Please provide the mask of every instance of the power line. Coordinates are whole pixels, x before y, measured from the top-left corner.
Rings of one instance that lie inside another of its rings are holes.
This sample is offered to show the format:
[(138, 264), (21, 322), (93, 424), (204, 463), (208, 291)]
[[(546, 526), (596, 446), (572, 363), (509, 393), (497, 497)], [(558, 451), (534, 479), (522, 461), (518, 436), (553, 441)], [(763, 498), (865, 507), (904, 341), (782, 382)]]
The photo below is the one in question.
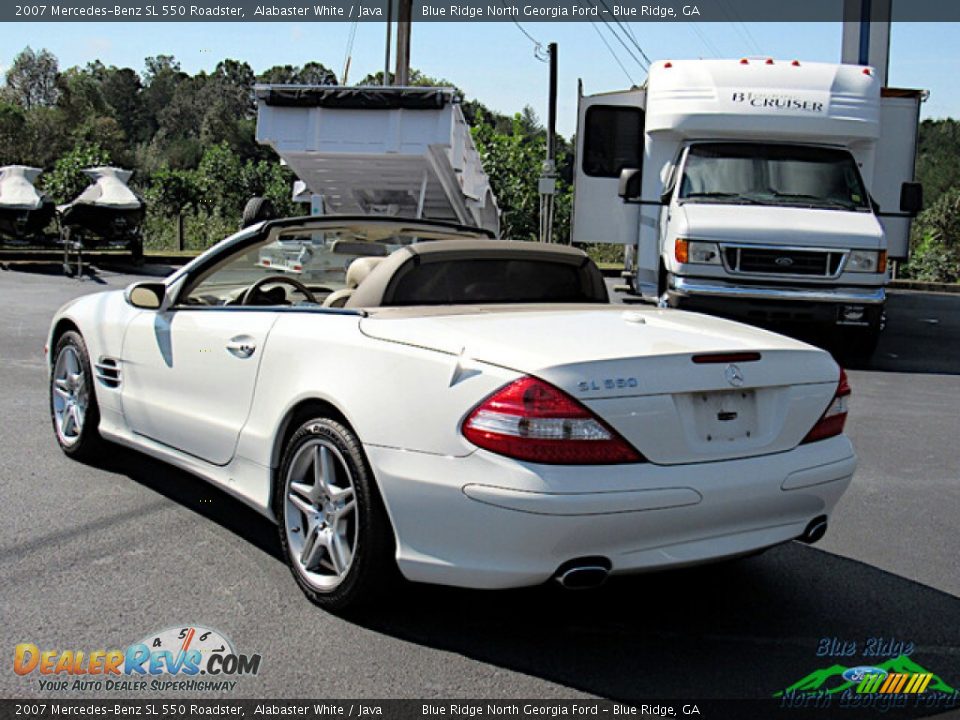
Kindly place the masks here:
[(703, 45), (712, 53), (714, 57), (720, 57), (720, 54), (717, 48), (705, 35), (698, 27), (699, 23), (693, 22), (685, 23), (698, 37)]
[[(646, 65), (635, 55), (627, 44), (604, 17), (600, 18), (609, 32), (613, 35), (642, 70), (646, 72), (648, 70), (648, 66)], [(599, 9), (594, 0), (589, 0), (590, 4)], [(605, 0), (600, 0), (600, 2), (606, 6)]]
[(645, 61), (647, 66), (644, 70), (648, 70), (651, 63), (650, 59), (628, 29), (624, 25), (613, 13), (606, 0), (599, 0), (603, 6), (611, 16), (613, 16), (616, 23), (638, 51)]
[[(736, 9), (735, 4), (726, 0), (718, 0), (721, 9), (733, 22), (734, 28), (740, 36), (755, 54), (762, 55), (763, 51)], [(723, 9), (725, 5), (727, 9)]]
[[(541, 62), (548, 62), (548, 57), (547, 52), (544, 48), (543, 44), (535, 38), (515, 19), (511, 18), (512, 22), (518, 29), (534, 46), (534, 57)], [(504, 7), (505, 11), (507, 9), (504, 4), (504, 0), (500, 0), (500, 4)]]
[(617, 64), (627, 77), (632, 86), (637, 85), (631, 75), (600, 31), (595, 21), (591, 21), (591, 25), (594, 29), (609, 52)]

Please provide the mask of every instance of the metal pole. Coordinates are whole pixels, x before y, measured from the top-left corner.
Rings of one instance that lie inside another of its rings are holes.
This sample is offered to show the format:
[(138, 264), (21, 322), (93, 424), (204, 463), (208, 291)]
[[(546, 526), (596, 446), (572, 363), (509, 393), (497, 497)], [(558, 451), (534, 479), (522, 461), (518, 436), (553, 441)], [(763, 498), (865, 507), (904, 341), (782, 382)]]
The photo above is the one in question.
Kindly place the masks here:
[(392, 32), (393, 0), (387, 0), (387, 6), (386, 11), (387, 15), (386, 30), (385, 55), (385, 59), (383, 79), (382, 85), (387, 86), (391, 85), (390, 78), (390, 68), (391, 50)]
[(557, 80), (558, 72), (557, 43), (548, 43), (549, 65), (549, 101), (548, 116), (547, 139), (547, 159), (551, 161), (555, 160), (555, 146), (557, 111)]
[(556, 164), (555, 160), (556, 140), (557, 78), (557, 43), (549, 43), (548, 48), (549, 60), (550, 64), (547, 136), (546, 141), (546, 155), (538, 185), (538, 189), (540, 196), (540, 214), (539, 241), (549, 243), (553, 241), (554, 210), (556, 187)]
[(397, 46), (396, 79), (396, 85), (405, 86), (409, 84), (410, 51), (412, 4), (413, 0), (399, 0), (398, 13)]

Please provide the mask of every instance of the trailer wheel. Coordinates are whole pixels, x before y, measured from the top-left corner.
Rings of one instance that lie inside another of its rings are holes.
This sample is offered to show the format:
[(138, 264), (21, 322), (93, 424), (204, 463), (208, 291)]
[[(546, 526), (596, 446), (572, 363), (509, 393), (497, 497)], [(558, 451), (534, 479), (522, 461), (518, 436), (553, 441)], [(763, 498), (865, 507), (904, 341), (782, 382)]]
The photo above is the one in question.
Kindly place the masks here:
[(144, 245), (142, 236), (139, 236), (131, 240), (130, 247), (131, 256), (134, 265), (139, 266), (143, 264), (144, 260)]
[(272, 201), (268, 198), (260, 196), (254, 196), (245, 205), (242, 216), (242, 223), (241, 227), (245, 228), (257, 223), (275, 218), (276, 216), (276, 211)]

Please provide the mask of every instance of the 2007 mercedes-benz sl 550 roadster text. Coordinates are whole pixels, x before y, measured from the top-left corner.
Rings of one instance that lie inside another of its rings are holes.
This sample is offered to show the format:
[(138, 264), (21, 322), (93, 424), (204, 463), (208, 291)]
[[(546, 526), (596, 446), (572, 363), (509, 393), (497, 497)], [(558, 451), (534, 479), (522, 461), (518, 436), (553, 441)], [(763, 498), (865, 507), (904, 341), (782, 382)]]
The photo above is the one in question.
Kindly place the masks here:
[[(481, 588), (523, 587), (556, 578), (569, 587), (595, 585), (608, 575), (736, 558), (794, 539), (816, 541), (855, 470), (856, 456), (843, 431), (850, 390), (843, 372), (826, 351), (742, 324), (678, 310), (610, 305), (601, 272), (583, 252), (569, 247), (493, 240), (478, 230), (432, 221), (340, 217), (270, 220), (228, 238), (166, 279), (75, 299), (56, 314), (49, 335), (50, 407), (58, 443), (70, 457), (96, 457), (104, 440), (129, 446), (205, 478), (278, 522), (282, 546), (298, 583), (314, 602), (334, 610), (371, 597), (398, 570), (408, 580)], [(368, 252), (362, 243), (380, 243), (384, 251)]]

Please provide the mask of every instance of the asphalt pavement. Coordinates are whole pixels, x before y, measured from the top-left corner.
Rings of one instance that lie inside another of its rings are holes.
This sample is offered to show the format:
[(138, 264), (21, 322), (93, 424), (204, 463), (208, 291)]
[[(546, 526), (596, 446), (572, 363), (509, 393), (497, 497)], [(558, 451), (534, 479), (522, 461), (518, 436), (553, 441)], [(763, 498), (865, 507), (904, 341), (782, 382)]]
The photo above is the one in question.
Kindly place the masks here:
[[(57, 306), (78, 294), (122, 287), (137, 278), (108, 270), (81, 281), (62, 277), (55, 267), (29, 263), (0, 270), (0, 596), (0, 654), (11, 660), (15, 644), (30, 642), (43, 648), (96, 650), (123, 647), (159, 629), (195, 623), (222, 631), (240, 652), (262, 655), (260, 675), (243, 678), (231, 697), (445, 698), (652, 698), (767, 697), (820, 667), (854, 663), (873, 637), (915, 645), (911, 658), (957, 688), (960, 681), (960, 296), (896, 292), (890, 299), (888, 328), (872, 365), (850, 372), (854, 393), (848, 431), (862, 460), (857, 476), (831, 520), (830, 531), (816, 547), (792, 543), (735, 564), (617, 579), (596, 591), (566, 592), (552, 586), (510, 592), (482, 592), (410, 585), (359, 615), (343, 618), (318, 610), (302, 596), (282, 560), (274, 526), (243, 505), (201, 481), (136, 453), (118, 449), (92, 466), (69, 461), (57, 448), (50, 424), (42, 350), (49, 321)], [(46, 696), (35, 674), (21, 678), (0, 663), (0, 697)], [(856, 658), (816, 655), (824, 640), (858, 643)], [(93, 692), (69, 697), (125, 696), (125, 692)]]

